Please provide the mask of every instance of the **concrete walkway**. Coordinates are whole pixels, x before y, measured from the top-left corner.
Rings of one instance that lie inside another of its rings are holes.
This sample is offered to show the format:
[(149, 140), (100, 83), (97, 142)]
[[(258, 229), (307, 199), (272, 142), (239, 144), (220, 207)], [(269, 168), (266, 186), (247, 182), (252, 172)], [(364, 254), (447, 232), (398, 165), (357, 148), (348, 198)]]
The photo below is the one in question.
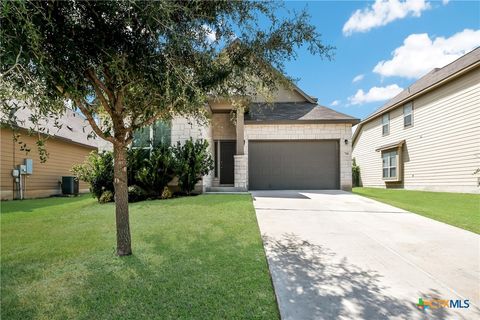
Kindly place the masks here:
[[(282, 318), (287, 319), (480, 319), (480, 247), (480, 236), (397, 208), (346, 192), (336, 191), (254, 191), (253, 195), (256, 212), (265, 247)], [(416, 306), (420, 297), (425, 301), (433, 299), (469, 299), (470, 308), (440, 308), (421, 311)]]

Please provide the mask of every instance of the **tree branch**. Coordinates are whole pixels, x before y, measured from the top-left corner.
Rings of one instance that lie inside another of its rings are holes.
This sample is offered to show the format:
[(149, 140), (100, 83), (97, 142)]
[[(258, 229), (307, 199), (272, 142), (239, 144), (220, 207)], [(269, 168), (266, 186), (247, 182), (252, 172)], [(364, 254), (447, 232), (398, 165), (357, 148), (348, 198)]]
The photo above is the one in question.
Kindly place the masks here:
[(113, 138), (115, 137), (105, 135), (105, 134), (98, 126), (94, 119), (92, 114), (81, 102), (78, 98), (74, 100), (77, 106), (82, 112), (84, 114), (93, 130), (98, 136), (107, 141), (111, 141), (109, 142), (114, 143), (117, 141)]
[(118, 92), (117, 97), (115, 101), (114, 109), (119, 115), (122, 114), (123, 110), (124, 87), (122, 87)]
[(112, 103), (114, 103), (115, 99), (114, 93), (109, 89), (105, 85), (97, 76), (93, 70), (92, 69), (88, 69), (87, 72), (87, 76), (96, 86), (104, 91), (107, 95)]
[[(144, 127), (154, 124), (155, 122), (170, 112), (173, 107), (178, 103), (179, 103), (181, 99), (176, 99), (170, 106), (170, 107), (163, 112), (157, 114), (149, 118), (145, 121), (141, 123), (141, 126)], [(140, 126), (135, 125), (134, 121), (132, 121), (132, 123), (128, 129), (127, 130), (128, 132), (132, 132), (135, 130), (140, 128)], [(134, 117), (133, 120), (137, 119), (139, 117)]]

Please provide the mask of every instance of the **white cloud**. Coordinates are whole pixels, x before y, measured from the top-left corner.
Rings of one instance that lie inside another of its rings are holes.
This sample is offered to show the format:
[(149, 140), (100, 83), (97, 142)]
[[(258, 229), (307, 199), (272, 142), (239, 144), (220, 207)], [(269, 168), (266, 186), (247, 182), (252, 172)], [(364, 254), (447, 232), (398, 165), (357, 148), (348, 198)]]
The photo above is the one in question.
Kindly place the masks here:
[(209, 42), (213, 42), (216, 41), (216, 34), (214, 30), (207, 25), (203, 25), (204, 31), (205, 29), (207, 39)]
[(358, 74), (360, 75), (355, 76), (352, 81), (354, 83), (360, 81), (364, 79), (364, 74)]
[(365, 92), (361, 89), (358, 90), (355, 95), (348, 98), (351, 105), (358, 105), (367, 103), (372, 102), (384, 101), (394, 97), (403, 90), (403, 89), (396, 84), (392, 84), (385, 87), (373, 87), (367, 92)]
[(480, 30), (466, 29), (448, 38), (438, 37), (432, 40), (427, 33), (419, 34), (411, 34), (404, 40), (403, 45), (395, 49), (392, 54), (393, 56), (391, 60), (382, 60), (374, 67), (373, 72), (377, 73), (383, 76), (399, 76), (409, 78), (417, 78), (422, 76), (434, 68), (438, 67), (442, 67), (458, 58), (477, 47), (480, 46)]
[(343, 28), (343, 33), (346, 35), (350, 35), (355, 32), (366, 32), (377, 27), (383, 26), (395, 20), (404, 18), (408, 16), (413, 16), (417, 17), (421, 16), (421, 13), (431, 7), (429, 2), (425, 0), (408, 0), (404, 1), (394, 0), (376, 0), (375, 3), (363, 9), (356, 10), (345, 24)]
[(335, 100), (331, 102), (330, 105), (331, 106), (338, 106), (339, 105), (341, 101), (339, 100)]
[(442, 0), (442, 2), (444, 5), (448, 4), (450, 0)]

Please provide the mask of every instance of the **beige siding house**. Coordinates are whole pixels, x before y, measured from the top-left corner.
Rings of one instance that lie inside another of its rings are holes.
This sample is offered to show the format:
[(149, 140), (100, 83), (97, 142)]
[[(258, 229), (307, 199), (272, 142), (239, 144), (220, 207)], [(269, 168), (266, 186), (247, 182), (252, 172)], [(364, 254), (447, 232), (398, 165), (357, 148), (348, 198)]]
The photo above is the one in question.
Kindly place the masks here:
[(435, 69), (412, 85), (364, 120), (357, 126), (353, 139), (353, 155), (361, 171), (361, 184), (366, 187), (397, 188), (453, 192), (480, 193), (480, 175), (474, 173), (480, 166), (480, 48), (478, 48), (441, 69)]
[[(25, 198), (31, 198), (46, 197), (61, 194), (61, 176), (72, 176), (71, 169), (74, 164), (82, 163), (87, 155), (92, 151), (97, 150), (97, 144), (95, 140), (87, 139), (87, 134), (91, 129), (85, 120), (78, 114), (67, 108), (65, 115), (59, 120), (63, 124), (60, 130), (49, 124), (43, 124), (42, 127), (48, 129), (49, 135), (45, 144), (49, 156), (46, 162), (41, 163), (36, 145), (37, 137), (29, 135), (28, 129), (32, 127), (28, 120), (29, 114), (27, 110), (21, 110), (17, 112), (19, 128), (14, 132), (3, 124), (0, 133), (0, 143), (1, 147), (0, 160), (0, 190), (1, 200), (7, 200), (18, 199), (21, 193)], [(32, 159), (33, 169), (31, 174), (22, 175), (21, 178), (12, 177), (12, 171), (25, 163), (25, 159)], [(79, 192), (88, 192), (89, 185), (80, 181)], [(23, 151), (19, 142), (26, 143), (29, 152)], [(17, 179), (22, 179), (22, 193), (20, 191), (20, 185)], [(14, 138), (14, 134), (21, 134), (17, 142)]]

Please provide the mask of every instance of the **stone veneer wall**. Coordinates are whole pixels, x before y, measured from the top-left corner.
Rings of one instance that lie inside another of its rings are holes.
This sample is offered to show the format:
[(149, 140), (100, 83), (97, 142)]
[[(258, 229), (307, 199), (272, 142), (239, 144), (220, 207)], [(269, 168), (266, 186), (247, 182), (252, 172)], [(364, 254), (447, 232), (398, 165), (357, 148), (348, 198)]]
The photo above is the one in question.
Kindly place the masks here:
[[(351, 171), (352, 159), (351, 157), (352, 149), (351, 139), (352, 135), (351, 124), (267, 124), (263, 125), (255, 124), (245, 124), (245, 138), (244, 153), (248, 156), (248, 140), (303, 140), (336, 139), (340, 140), (339, 144), (340, 148), (340, 186), (342, 190), (351, 190), (352, 186), (352, 175)], [(248, 183), (248, 169), (245, 178)], [(346, 145), (344, 140), (349, 140)]]
[(231, 120), (231, 113), (213, 113), (212, 116), (212, 131), (213, 139), (218, 140), (236, 140), (236, 128), (234, 124)]
[(239, 190), (243, 191), (247, 191), (248, 189), (248, 157), (245, 155), (234, 155), (234, 187)]

